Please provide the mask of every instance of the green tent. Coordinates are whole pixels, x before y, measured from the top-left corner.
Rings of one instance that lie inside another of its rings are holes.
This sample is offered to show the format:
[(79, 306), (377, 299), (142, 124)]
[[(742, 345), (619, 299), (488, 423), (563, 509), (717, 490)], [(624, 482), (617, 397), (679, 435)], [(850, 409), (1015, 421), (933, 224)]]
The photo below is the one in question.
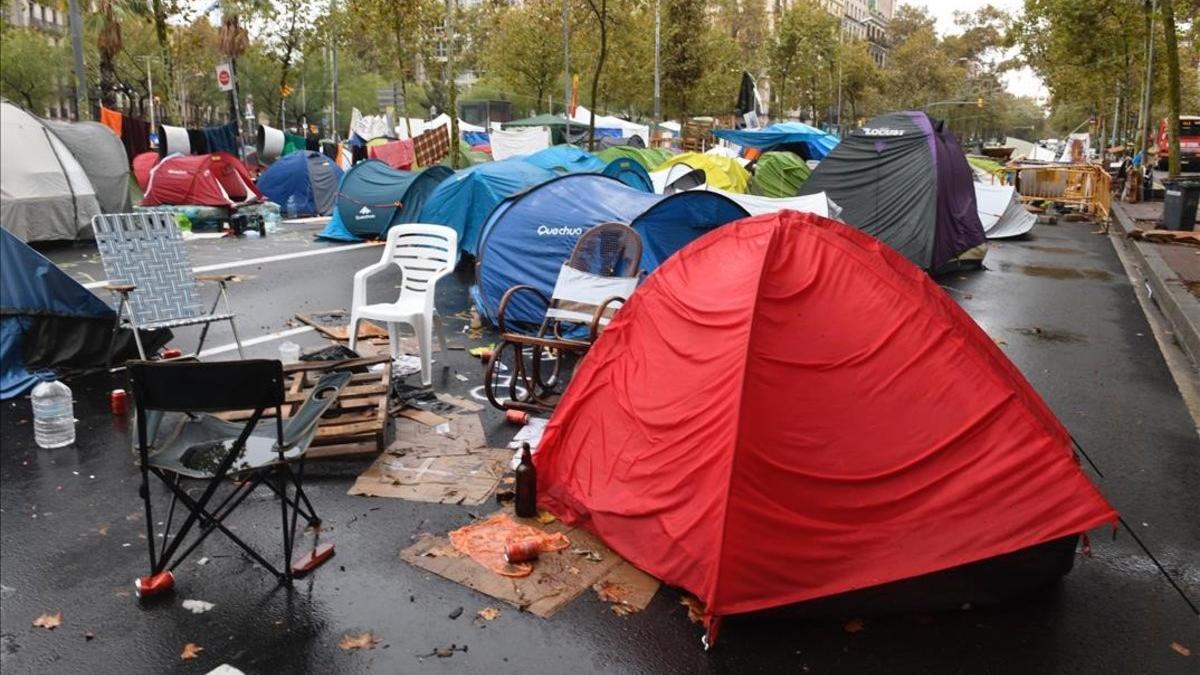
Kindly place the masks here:
[(671, 151), (663, 148), (643, 148), (628, 146), (612, 146), (596, 153), (596, 156), (607, 163), (619, 158), (627, 158), (636, 161), (649, 171), (661, 164), (674, 155)]
[(754, 173), (749, 182), (749, 193), (755, 195), (780, 198), (798, 196), (801, 187), (808, 178), (811, 171), (806, 162), (797, 154), (785, 151), (765, 152), (756, 162)]
[[(565, 143), (565, 136), (566, 118), (551, 114), (542, 114), (532, 117), (503, 123), (501, 128), (506, 130), (516, 128), (545, 126), (551, 129), (552, 146)], [(577, 131), (585, 127), (577, 123), (573, 123), (572, 128)]]
[[(461, 169), (492, 161), (492, 157), (486, 153), (472, 150), (470, 145), (465, 141), (460, 139), (459, 144), (459, 149), (460, 157), (459, 168)], [(440, 164), (451, 168), (451, 158), (448, 156), (440, 162)]]

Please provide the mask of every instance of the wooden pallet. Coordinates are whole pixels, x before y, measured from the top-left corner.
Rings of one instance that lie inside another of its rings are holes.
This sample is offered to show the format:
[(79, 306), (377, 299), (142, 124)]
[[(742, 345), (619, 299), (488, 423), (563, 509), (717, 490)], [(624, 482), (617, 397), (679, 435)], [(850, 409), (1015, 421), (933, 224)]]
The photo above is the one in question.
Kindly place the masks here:
[[(306, 456), (311, 459), (329, 458), (379, 453), (390, 443), (392, 427), (388, 404), (391, 385), (391, 360), (387, 355), (339, 361), (302, 362), (284, 365), (286, 396), (282, 414), (286, 421), (308, 397), (323, 374), (331, 371), (384, 364), (380, 372), (355, 373), (342, 391), (337, 402), (321, 420), (314, 440)], [(243, 421), (249, 418), (253, 411), (245, 410), (219, 414), (222, 418), (231, 421)], [(273, 420), (276, 412), (272, 408), (263, 416)]]

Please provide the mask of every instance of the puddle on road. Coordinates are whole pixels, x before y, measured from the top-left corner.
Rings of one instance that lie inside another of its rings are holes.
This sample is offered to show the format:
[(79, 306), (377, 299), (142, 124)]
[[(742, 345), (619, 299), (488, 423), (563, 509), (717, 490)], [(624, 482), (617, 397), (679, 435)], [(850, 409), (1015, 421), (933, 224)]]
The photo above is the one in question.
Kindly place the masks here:
[(1035, 326), (1030, 328), (1018, 328), (1009, 330), (1031, 337), (1048, 342), (1063, 343), (1079, 343), (1086, 342), (1087, 339), (1085, 335), (1062, 330), (1048, 329)]
[(1019, 248), (1051, 253), (1059, 253), (1077, 255), (1084, 255), (1086, 252), (1075, 248), (1033, 244), (1022, 244)]
[(1073, 279), (1086, 279), (1104, 281), (1110, 280), (1113, 276), (1108, 272), (1100, 269), (1083, 267), (1063, 267), (1047, 265), (1023, 265), (1001, 262), (998, 269), (1003, 272), (1018, 272), (1030, 276), (1060, 280)]

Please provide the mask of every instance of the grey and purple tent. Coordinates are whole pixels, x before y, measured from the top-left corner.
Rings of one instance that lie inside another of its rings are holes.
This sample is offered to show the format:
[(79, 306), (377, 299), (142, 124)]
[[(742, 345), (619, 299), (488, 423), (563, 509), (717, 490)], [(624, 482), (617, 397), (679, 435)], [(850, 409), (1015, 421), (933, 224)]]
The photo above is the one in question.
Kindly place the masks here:
[(940, 122), (921, 112), (905, 111), (880, 115), (846, 136), (816, 168), (801, 189), (801, 195), (823, 192), (843, 209), (840, 219), (888, 244), (917, 265), (934, 274), (980, 265), (987, 250), (984, 231), (978, 216), (971, 168), (954, 135)]

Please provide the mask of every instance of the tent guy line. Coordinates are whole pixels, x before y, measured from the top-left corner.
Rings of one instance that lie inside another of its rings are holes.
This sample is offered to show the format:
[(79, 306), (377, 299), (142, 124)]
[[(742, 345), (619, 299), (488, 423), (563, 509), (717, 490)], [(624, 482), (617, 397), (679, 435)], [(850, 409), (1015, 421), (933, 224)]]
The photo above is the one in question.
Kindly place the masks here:
[[(367, 242), (363, 243), (324, 248), (317, 250), (304, 251), (256, 258), (219, 263), (195, 267), (194, 272), (198, 274), (244, 266), (277, 262), (305, 257), (350, 251), (368, 247), (379, 246), (379, 242)], [(109, 283), (107, 279), (84, 284), (85, 288), (92, 289), (102, 287)]]

